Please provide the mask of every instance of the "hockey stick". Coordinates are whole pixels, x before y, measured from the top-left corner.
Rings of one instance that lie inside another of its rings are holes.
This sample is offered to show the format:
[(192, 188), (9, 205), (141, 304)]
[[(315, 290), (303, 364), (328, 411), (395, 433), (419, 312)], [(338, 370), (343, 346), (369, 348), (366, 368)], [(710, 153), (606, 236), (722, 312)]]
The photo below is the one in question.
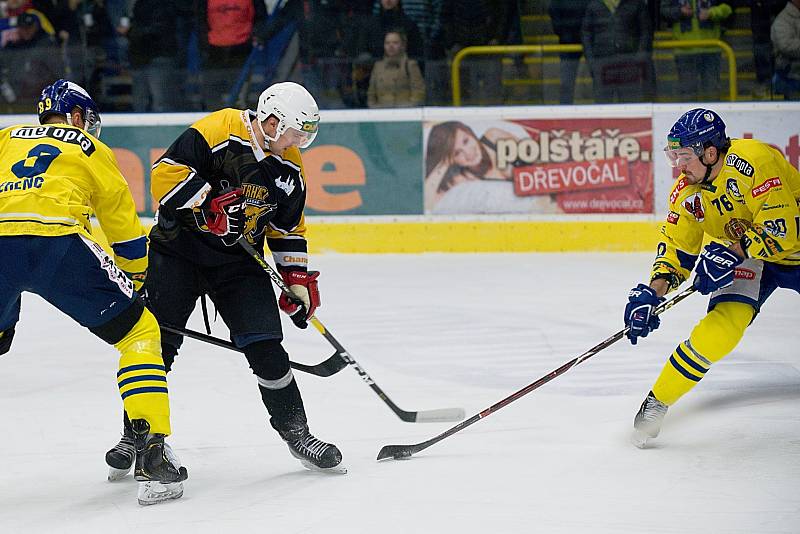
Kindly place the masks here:
[[(400, 419), (406, 422), (440, 422), (461, 421), (466, 416), (463, 408), (450, 408), (416, 411), (406, 411), (397, 406), (375, 382), (369, 374), (364, 370), (321, 322), (315, 315), (310, 319), (311, 323), (336, 350), (336, 354), (347, 364), (353, 367), (358, 374), (364, 381)], [(295, 304), (303, 305), (302, 301), (291, 291), (282, 278), (252, 246), (244, 238), (240, 238), (238, 242), (261, 267), (280, 290)]]
[[(377, 457), (378, 461), (390, 458), (397, 459), (405, 459), (460, 431), (495, 412), (559, 376), (623, 338), (630, 328), (626, 326), (625, 328), (572, 360), (486, 409), (440, 434), (426, 441), (408, 445), (387, 445), (381, 448)], [(662, 313), (695, 292), (695, 288), (690, 286), (668, 301), (662, 303), (654, 311), (655, 316)]]
[[(342, 359), (338, 353), (335, 353), (325, 360), (315, 365), (307, 365), (290, 361), (290, 366), (294, 369), (321, 377), (327, 377), (337, 373), (342, 369), (347, 366), (347, 362)], [(218, 338), (196, 331), (167, 324), (160, 323), (160, 328), (166, 331), (208, 343), (242, 353), (245, 351), (229, 341)]]

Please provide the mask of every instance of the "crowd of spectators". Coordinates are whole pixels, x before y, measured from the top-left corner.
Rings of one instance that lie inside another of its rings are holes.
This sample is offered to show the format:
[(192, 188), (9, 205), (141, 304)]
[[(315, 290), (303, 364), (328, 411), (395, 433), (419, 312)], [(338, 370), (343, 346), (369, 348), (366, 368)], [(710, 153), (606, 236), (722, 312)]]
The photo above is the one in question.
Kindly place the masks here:
[[(512, 0), (0, 0), (0, 111), (26, 111), (40, 87), (64, 75), (85, 85), (107, 111), (163, 112), (212, 110), (227, 106), (247, 107), (262, 88), (277, 80), (292, 79), (306, 85), (324, 108), (403, 107), (451, 103), (450, 70), (454, 55), (466, 46), (522, 44), (520, 3)], [(654, 101), (658, 87), (653, 59), (654, 32), (670, 32), (675, 40), (724, 39), (738, 3), (750, 6), (754, 64), (758, 93), (800, 99), (800, 0), (552, 0), (538, 3), (546, 6), (559, 44), (582, 44), (582, 52), (560, 53), (560, 103), (573, 103), (581, 56), (585, 59), (595, 102)], [(521, 54), (508, 61), (490, 55), (467, 57), (460, 66), (463, 104), (502, 104), (505, 90), (502, 80), (511, 74), (531, 77)], [(718, 47), (678, 47), (674, 53), (679, 93), (691, 100), (715, 100), (721, 97), (721, 57)]]

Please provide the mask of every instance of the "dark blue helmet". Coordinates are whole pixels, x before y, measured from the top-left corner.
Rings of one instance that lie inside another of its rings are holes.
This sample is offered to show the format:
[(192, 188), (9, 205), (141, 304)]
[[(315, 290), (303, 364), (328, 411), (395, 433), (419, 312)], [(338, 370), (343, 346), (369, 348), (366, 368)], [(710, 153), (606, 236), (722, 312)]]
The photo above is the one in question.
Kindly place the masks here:
[(724, 122), (714, 111), (702, 108), (697, 108), (684, 113), (672, 127), (667, 136), (668, 143), (667, 150), (673, 150), (684, 147), (691, 147), (699, 158), (706, 147), (713, 146), (722, 151), (728, 148), (730, 142), (726, 135)]
[(43, 89), (38, 104), (39, 123), (43, 124), (47, 117), (54, 114), (66, 117), (69, 124), (71, 124), (71, 111), (76, 107), (80, 108), (85, 126), (85, 130), (96, 137), (100, 136), (101, 122), (98, 107), (87, 91), (77, 84), (64, 79), (60, 79)]

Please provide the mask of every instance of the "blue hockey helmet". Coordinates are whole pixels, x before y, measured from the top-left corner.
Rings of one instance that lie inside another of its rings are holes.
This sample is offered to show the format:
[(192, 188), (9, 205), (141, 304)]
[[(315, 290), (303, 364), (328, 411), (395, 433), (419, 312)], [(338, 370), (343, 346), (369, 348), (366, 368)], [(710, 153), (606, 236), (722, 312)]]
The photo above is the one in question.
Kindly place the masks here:
[[(685, 113), (674, 123), (667, 136), (667, 145), (665, 152), (671, 165), (675, 167), (687, 162), (687, 157), (695, 156), (702, 159), (705, 148), (713, 146), (720, 151), (726, 150), (730, 144), (730, 140), (726, 135), (724, 122), (714, 111), (702, 108), (695, 108)], [(687, 147), (691, 152), (687, 151)]]
[(99, 138), (101, 127), (101, 122), (98, 107), (87, 91), (77, 84), (64, 79), (60, 79), (43, 89), (38, 102), (38, 112), (40, 125), (44, 123), (47, 118), (52, 115), (58, 115), (65, 116), (68, 123), (72, 125), (71, 116), (72, 110), (77, 107), (81, 110), (82, 118), (85, 124), (84, 129), (89, 133)]

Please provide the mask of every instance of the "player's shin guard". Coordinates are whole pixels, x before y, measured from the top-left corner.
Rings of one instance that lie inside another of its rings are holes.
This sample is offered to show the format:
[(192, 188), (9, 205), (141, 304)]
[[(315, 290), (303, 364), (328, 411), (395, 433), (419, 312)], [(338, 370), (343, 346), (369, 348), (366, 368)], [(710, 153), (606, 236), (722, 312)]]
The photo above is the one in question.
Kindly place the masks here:
[(171, 433), (169, 417), (169, 407), (166, 374), (161, 354), (159, 327), (153, 315), (146, 308), (138, 321), (123, 339), (114, 345), (121, 354), (119, 362), (118, 385), (125, 409), (131, 421), (143, 418), (148, 422), (153, 433), (167, 435)]
[(694, 327), (689, 339), (678, 345), (671, 355), (651, 390), (657, 399), (667, 405), (672, 405), (682, 396), (690, 390), (704, 377), (710, 366), (728, 354), (735, 348), (753, 317), (754, 310), (750, 305), (737, 302), (721, 302)]

